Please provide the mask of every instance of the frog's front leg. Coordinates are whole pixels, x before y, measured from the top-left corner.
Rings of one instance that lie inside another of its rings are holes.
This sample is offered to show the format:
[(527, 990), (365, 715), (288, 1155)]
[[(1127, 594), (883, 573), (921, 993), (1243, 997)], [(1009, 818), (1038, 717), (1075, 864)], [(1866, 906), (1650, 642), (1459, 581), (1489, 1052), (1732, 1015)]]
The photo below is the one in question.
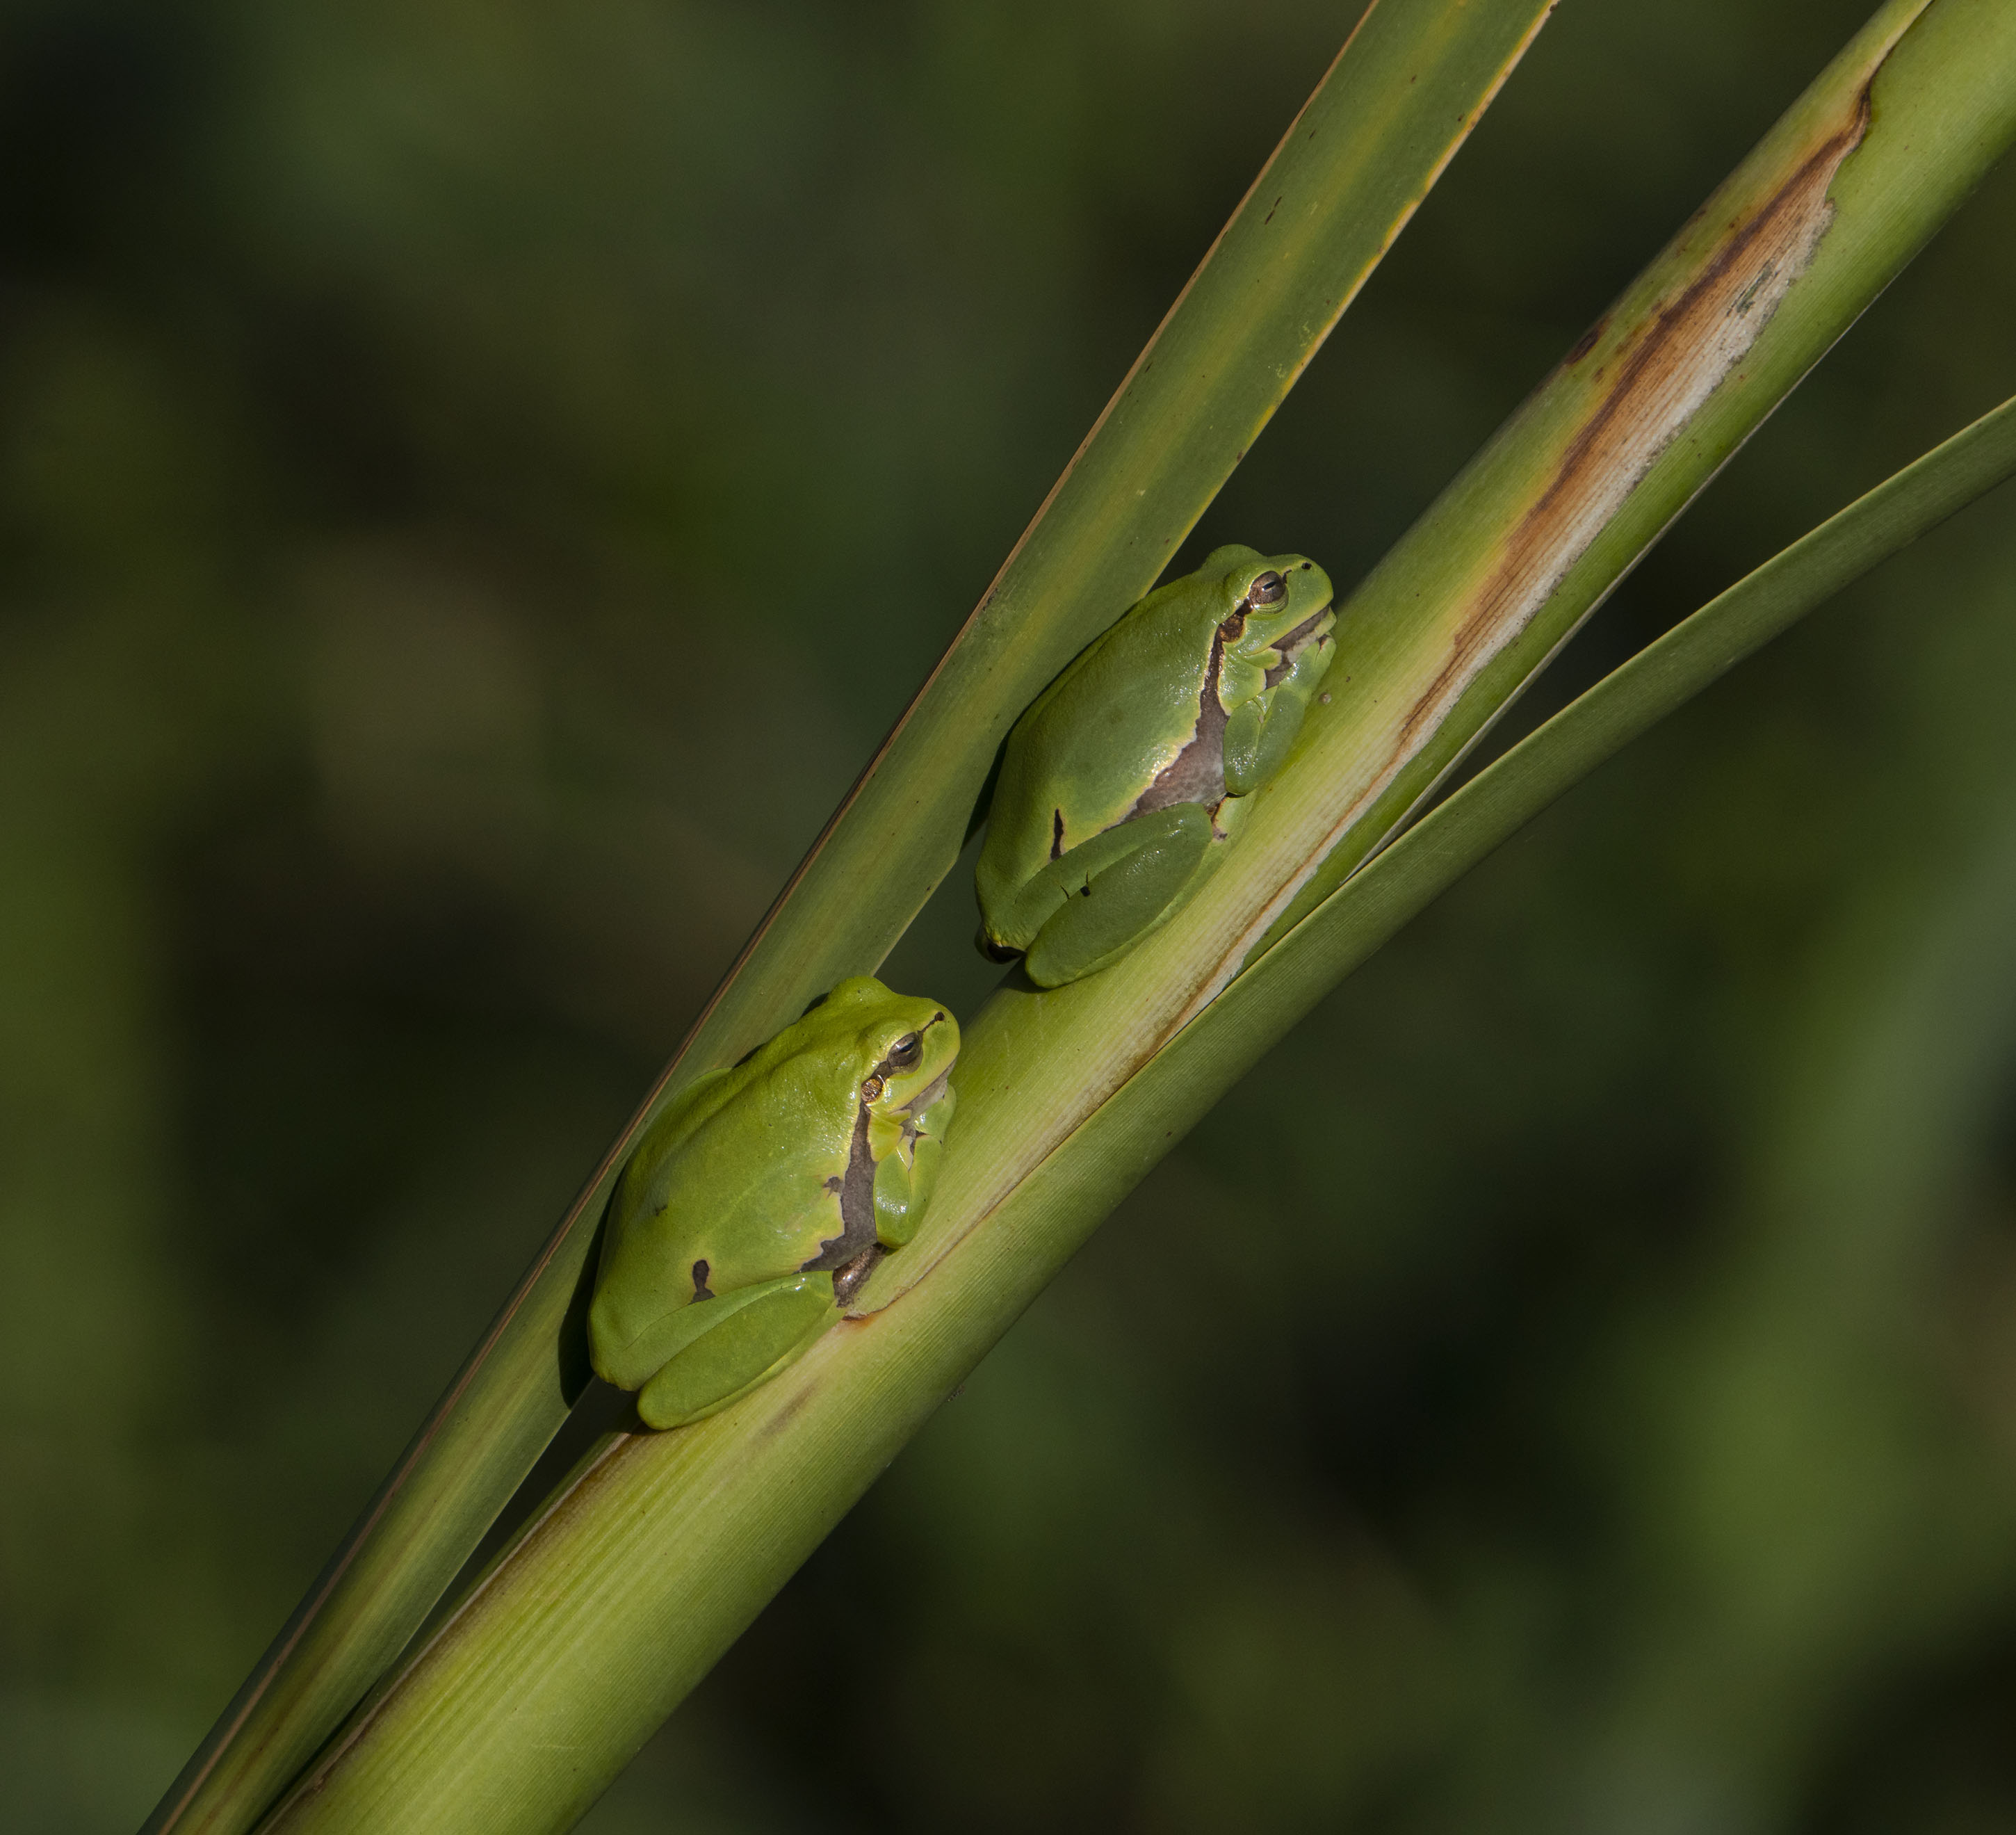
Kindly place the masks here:
[(1211, 814), (1201, 803), (1183, 802), (1133, 817), (1073, 849), (1044, 869), (1032, 884), (1053, 906), (1028, 947), (1024, 968), (1031, 980), (1046, 988), (1061, 986), (1103, 968), (1174, 914), (1210, 862), (1214, 834)]
[(830, 1271), (802, 1271), (687, 1304), (672, 1315), (664, 1342), (670, 1348), (667, 1360), (638, 1395), (638, 1414), (646, 1425), (659, 1429), (684, 1426), (717, 1412), (763, 1383), (800, 1357), (838, 1316)]
[(1245, 796), (1272, 780), (1282, 767), (1301, 726), (1309, 704), (1333, 660), (1335, 647), (1324, 613), (1325, 628), (1309, 640), (1288, 648), (1280, 665), (1266, 672), (1263, 690), (1229, 714), (1223, 737), (1224, 775), (1228, 793)]
[(876, 1241), (884, 1249), (898, 1248), (911, 1240), (928, 1205), (943, 1152), (944, 1137), (955, 1112), (957, 1098), (944, 1076), (912, 1103), (912, 1112), (887, 1118), (898, 1130), (897, 1137), (877, 1164), (873, 1187)]

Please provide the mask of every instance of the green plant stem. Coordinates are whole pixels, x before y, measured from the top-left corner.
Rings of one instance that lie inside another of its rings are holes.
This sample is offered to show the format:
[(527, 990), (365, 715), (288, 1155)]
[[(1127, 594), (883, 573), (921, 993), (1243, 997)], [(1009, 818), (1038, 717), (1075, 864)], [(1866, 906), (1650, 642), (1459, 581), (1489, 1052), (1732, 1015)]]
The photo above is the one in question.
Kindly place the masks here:
[(1553, 0), (1377, 0), (1296, 121), (926, 686), (868, 770), (669, 1067), (307, 1597), (149, 1821), (153, 1835), (239, 1835), (315, 1752), (419, 1626), (566, 1416), (588, 1378), (578, 1319), (583, 1266), (610, 1184), (637, 1132), (692, 1073), (740, 1056), (844, 975), (873, 971), (952, 864), (1001, 735), (1049, 677), (1114, 615), (1147, 589), (1265, 424), (1496, 92), (1550, 11)]
[[(1955, 437), (1777, 557), (1619, 669), (1489, 767), (1347, 881), (1088, 1121), (910, 1301), (835, 1333), (736, 1414), (678, 1434), (608, 1436), (326, 1771), (320, 1794), (298, 1801), (278, 1829), (564, 1828), (598, 1790), (594, 1737), (618, 1721), (624, 1743), (640, 1741), (792, 1569), (776, 1531), (839, 1514), (977, 1357), (961, 1327), (984, 1315), (997, 1336), (1070, 1257), (1093, 1226), (1291, 1025), (1436, 896), (1589, 772), (1847, 584), (2016, 471), (2016, 401)], [(512, 1741), (531, 1739), (567, 1756), (499, 1787), (485, 1782)], [(516, 1791), (540, 1794), (534, 1813), (512, 1820)], [(661, 1584), (668, 1565), (679, 1566), (683, 1587)], [(760, 1432), (735, 1422), (753, 1409)]]
[[(1380, 852), (1272, 950), (1093, 1118), (1022, 1191), (1017, 1200), (1064, 1206), (1071, 1213), (1117, 1202), (1165, 1152), (1168, 1130), (1186, 1131), (1314, 1004), (1464, 874), (1604, 762), (1849, 584), (2016, 474), (2016, 398), (1978, 420), (1773, 558), (1593, 686)], [(1073, 1191), (1074, 1181), (1096, 1179), (1096, 1191)]]
[[(514, 1550), (313, 1772), (275, 1825), (289, 1830), (553, 1830), (568, 1825), (1105, 1213), (1124, 1157), (1088, 1123), (1216, 1002), (1257, 1016), (1240, 986), (1386, 837), (1739, 444), (1946, 218), (2016, 132), (2016, 11), (1980, 0), (1886, 6), (1353, 599), (1345, 625), (1354, 693), (1337, 698), (1195, 907), (1114, 970), (1050, 993), (1007, 984), (970, 1027), (959, 1120), (927, 1234), (877, 1276), (872, 1312), (832, 1332), (801, 1364), (725, 1415), (671, 1436), (616, 1436), (599, 1447)], [(1175, 1109), (1136, 1118), (1146, 1164), (1187, 1125)], [(1257, 1018), (1215, 1022), (1253, 1026), (1253, 1051), (1279, 1034)]]
[(1230, 856), (1179, 918), (1102, 973), (1056, 990), (1006, 982), (965, 1028), (957, 1147), (920, 1238), (877, 1271), (862, 1297), (866, 1307), (887, 1305), (922, 1280), (1086, 1118), (1388, 838), (1960, 202), (2016, 134), (2016, 10), (1984, 0), (1895, 1), (1881, 9), (1351, 597), (1338, 617), (1339, 654), (1289, 768), (1253, 798)]

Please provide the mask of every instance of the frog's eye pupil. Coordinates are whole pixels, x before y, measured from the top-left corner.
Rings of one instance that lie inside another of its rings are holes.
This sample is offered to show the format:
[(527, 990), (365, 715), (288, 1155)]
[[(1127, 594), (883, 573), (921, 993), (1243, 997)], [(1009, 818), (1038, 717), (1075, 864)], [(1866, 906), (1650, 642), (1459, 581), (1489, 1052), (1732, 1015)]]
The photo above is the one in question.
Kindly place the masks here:
[(1286, 583), (1280, 572), (1269, 571), (1262, 574), (1253, 582), (1248, 594), (1250, 602), (1255, 604), (1271, 604), (1280, 600), (1285, 594)]
[(921, 1055), (921, 1040), (920, 1033), (912, 1033), (899, 1039), (891, 1049), (888, 1061), (894, 1068), (907, 1069), (918, 1062)]

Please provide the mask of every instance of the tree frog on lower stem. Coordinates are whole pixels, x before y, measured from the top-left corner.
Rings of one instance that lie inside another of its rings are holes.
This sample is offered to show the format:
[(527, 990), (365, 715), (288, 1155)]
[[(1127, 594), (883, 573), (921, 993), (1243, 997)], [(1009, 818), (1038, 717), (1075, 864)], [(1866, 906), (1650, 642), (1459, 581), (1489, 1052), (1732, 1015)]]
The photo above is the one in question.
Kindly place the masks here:
[(732, 1068), (701, 1078), (653, 1120), (623, 1169), (614, 1191), (588, 1322), (593, 1367), (607, 1382), (639, 1393), (637, 1412), (648, 1426), (666, 1429), (697, 1421), (736, 1401), (795, 1360), (839, 1317), (883, 1253), (910, 1240), (927, 1204), (956, 1098), (947, 1080), (960, 1047), (957, 1022), (941, 1004), (894, 993), (871, 977), (844, 980), (799, 1019)]
[(984, 952), (999, 961), (1021, 954), (1028, 977), (1041, 986), (1059, 986), (1111, 964), (1183, 908), (1220, 856), (1248, 797), (1280, 770), (1334, 654), (1331, 582), (1308, 559), (1230, 546), (1215, 550), (1197, 571), (1151, 592), (1080, 654), (1019, 718), (1006, 741), (976, 874)]

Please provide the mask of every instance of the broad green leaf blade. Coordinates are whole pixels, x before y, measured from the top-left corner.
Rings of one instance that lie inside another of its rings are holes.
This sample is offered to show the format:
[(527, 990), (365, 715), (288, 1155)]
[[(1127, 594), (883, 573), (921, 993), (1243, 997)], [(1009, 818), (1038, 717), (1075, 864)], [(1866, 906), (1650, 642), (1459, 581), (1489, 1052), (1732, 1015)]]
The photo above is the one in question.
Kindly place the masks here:
[[(803, 1361), (732, 1411), (679, 1433), (609, 1437), (410, 1664), (354, 1723), (275, 1819), (276, 1830), (564, 1828), (723, 1649), (1129, 1185), (1210, 1099), (1201, 1069), (1130, 1113), (1118, 1093), (1151, 1078), (1157, 1052), (1208, 1052), (1214, 1012), (1256, 1015), (1232, 1043), (1256, 1053), (1301, 1008), (1263, 1004), (1301, 958), (1240, 970), (1269, 933), (1301, 950), (1305, 906), (1330, 910), (1316, 870), (1366, 855), (1431, 782), (1957, 204), (2016, 132), (2016, 9), (1971, 0), (1886, 6), (1579, 351), (1540, 391), (1359, 596), (1348, 638), (1354, 698), (1339, 700), (1273, 791), (1268, 844), (1249, 848), (1250, 827), (1197, 907), (1114, 970), (1052, 994), (1007, 984), (969, 1028), (959, 1118), (925, 1239), (889, 1260), (875, 1310), (831, 1332)], [(1445, 815), (1391, 850), (1402, 865), (1449, 831)], [(1363, 884), (1376, 891), (1398, 867), (1374, 866)]]
[(587, 1378), (578, 1331), (567, 1323), (609, 1184), (637, 1130), (691, 1073), (740, 1056), (844, 975), (873, 970), (952, 863), (999, 741), (1014, 717), (1065, 660), (1152, 582), (1274, 412), (1543, 23), (1553, 0), (1376, 0), (1075, 458), (967, 625), (769, 917), (720, 993), (301, 1607), (153, 1815), (149, 1830), (237, 1835), (308, 1760), (416, 1631), (560, 1425)]
[[(1053, 991), (1006, 982), (964, 1029), (959, 1132), (931, 1216), (916, 1242), (884, 1263), (863, 1296), (868, 1307), (888, 1304), (918, 1282), (1102, 1103), (1389, 835), (1971, 189), (2016, 133), (2016, 8), (1982, 0), (1891, 0), (1350, 597), (1339, 614), (1337, 660), (1287, 770), (1253, 796), (1229, 857), (1178, 918), (1102, 973)], [(1031, 1064), (1069, 1072), (1031, 1077)]]
[(1111, 1207), (1166, 1151), (1171, 1131), (1186, 1133), (1316, 1002), (1465, 873), (1608, 759), (1849, 584), (2016, 474), (2016, 398), (1972, 424), (1785, 550), (1621, 666), (1514, 747), (1372, 859), (1238, 980), (1077, 1134), (1016, 1199), (1089, 1215)]

